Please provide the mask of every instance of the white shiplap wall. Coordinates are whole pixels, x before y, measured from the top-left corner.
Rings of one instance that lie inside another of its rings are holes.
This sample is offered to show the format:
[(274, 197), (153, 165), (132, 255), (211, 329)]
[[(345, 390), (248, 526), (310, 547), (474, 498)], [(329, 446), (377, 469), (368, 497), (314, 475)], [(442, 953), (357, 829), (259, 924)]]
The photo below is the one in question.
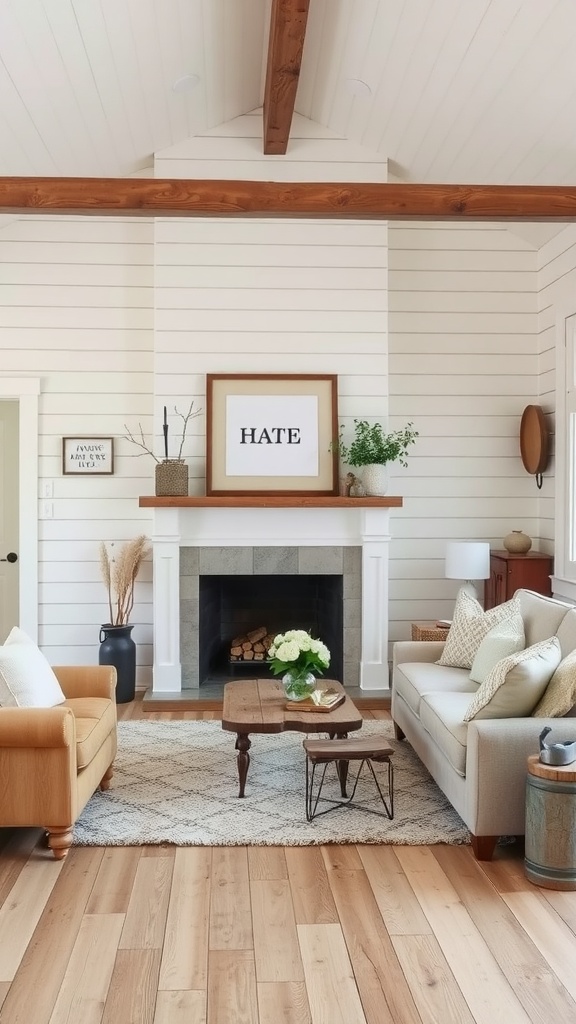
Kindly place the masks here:
[[(536, 319), (536, 256), (532, 247), (503, 226), (357, 222), (200, 219), (160, 221), (28, 218), (8, 225), (1, 233), (0, 355), (2, 372), (42, 374), (40, 478), (54, 481), (54, 517), (40, 522), (40, 642), (51, 662), (93, 661), (97, 652), (97, 629), (106, 616), (97, 555), (100, 538), (119, 540), (150, 529), (150, 517), (138, 507), (138, 495), (152, 492), (153, 462), (120, 439), (126, 423), (136, 430), (140, 421), (159, 452), (162, 404), (185, 409), (192, 396), (203, 406), (206, 372), (336, 372), (339, 376), (341, 421), (364, 416), (389, 417), (393, 428), (412, 418), (421, 434), (406, 470), (394, 468), (390, 490), (405, 495), (405, 507), (392, 514), (390, 637), (407, 636), (410, 620), (450, 614), (456, 585), (442, 579), (444, 540), (478, 535), (498, 546), (508, 529), (522, 526), (538, 541), (538, 497), (518, 458), (517, 431), (521, 409), (539, 395)], [(272, 178), (287, 163), (259, 155), (253, 146), (257, 122), (242, 118), (179, 149), (156, 155), (156, 175)], [(385, 180), (385, 164), (355, 147), (345, 155), (324, 131), (299, 118), (293, 180)], [(116, 473), (110, 478), (70, 478), (61, 476), (61, 436), (92, 432), (116, 437)], [(138, 643), (139, 686), (149, 683), (151, 658), (150, 568), (139, 581), (134, 636)], [(204, 416), (193, 422), (184, 453), (191, 463), (191, 493), (204, 492)], [(390, 295), (385, 288), (390, 247)]]
[[(206, 373), (338, 373), (340, 422), (361, 415), (385, 415), (387, 411), (386, 262), (386, 226), (375, 223), (240, 221), (191, 222), (168, 220), (156, 223), (156, 371), (155, 378), (159, 406), (166, 395), (182, 409), (187, 408), (190, 395), (204, 408)], [(191, 442), (185, 453), (191, 457), (191, 493), (205, 493), (205, 419), (194, 421)]]
[(541, 548), (538, 519), (538, 494), (534, 481), (525, 473), (519, 456), (518, 431), (522, 408), (538, 399), (539, 382), (536, 325), (536, 255), (531, 245), (513, 234), (504, 224), (409, 223), (389, 225), (389, 282), (390, 408), (392, 425), (399, 426), (412, 419), (421, 436), (412, 450), (407, 471), (398, 470), (394, 490), (406, 495), (402, 513), (393, 517), (390, 598), (390, 640), (408, 637), (410, 620), (450, 617), (458, 582), (443, 579), (445, 542), (450, 539), (487, 539), (493, 547), (502, 548), (502, 539), (512, 528), (522, 528), (533, 537), (535, 549)]
[[(0, 233), (0, 364), (2, 373), (41, 376), (39, 412), (39, 643), (51, 663), (91, 663), (97, 659), (99, 626), (110, 618), (98, 562), (100, 540), (120, 542), (148, 529), (150, 516), (138, 509), (138, 494), (151, 492), (152, 459), (132, 457), (136, 449), (121, 439), (125, 423), (151, 430), (153, 362), (153, 224), (145, 220), (29, 217), (11, 222)], [(109, 477), (62, 476), (62, 436), (93, 435), (115, 437), (115, 473)], [(132, 618), (138, 649), (138, 677), (142, 684), (148, 679), (151, 656), (151, 563), (146, 564), (137, 583), (137, 602)], [(53, 497), (43, 501), (44, 482), (52, 485)], [(45, 519), (45, 503), (53, 512)]]
[[(155, 378), (158, 411), (166, 396), (181, 409), (187, 407), (189, 395), (204, 406), (205, 374), (218, 372), (337, 373), (339, 377), (339, 407), (341, 423), (363, 415), (387, 415), (387, 225), (380, 222), (217, 218), (155, 221)], [(289, 155), (283, 158), (262, 156), (260, 110), (156, 155), (155, 174), (160, 177), (236, 178), (257, 180), (386, 181), (386, 160), (347, 142), (296, 114)], [(191, 493), (204, 493), (205, 423), (197, 420), (187, 453), (191, 458)]]

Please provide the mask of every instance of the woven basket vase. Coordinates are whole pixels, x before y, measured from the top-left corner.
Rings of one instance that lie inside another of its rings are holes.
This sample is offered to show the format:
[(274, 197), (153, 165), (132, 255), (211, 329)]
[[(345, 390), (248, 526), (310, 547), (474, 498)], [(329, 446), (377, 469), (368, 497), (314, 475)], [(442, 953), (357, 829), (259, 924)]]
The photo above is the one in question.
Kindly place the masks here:
[(156, 464), (155, 471), (155, 494), (158, 496), (188, 496), (188, 465), (182, 460), (168, 459)]

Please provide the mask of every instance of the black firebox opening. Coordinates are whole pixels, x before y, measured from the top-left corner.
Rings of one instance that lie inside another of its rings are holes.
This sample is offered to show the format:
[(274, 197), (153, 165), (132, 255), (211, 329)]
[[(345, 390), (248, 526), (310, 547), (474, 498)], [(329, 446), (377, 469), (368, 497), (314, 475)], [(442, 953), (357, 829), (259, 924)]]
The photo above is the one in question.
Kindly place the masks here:
[(199, 684), (246, 676), (266, 678), (272, 675), (266, 661), (230, 662), (230, 647), (232, 638), (263, 626), (270, 633), (275, 634), (291, 629), (305, 629), (325, 643), (331, 654), (331, 664), (325, 676), (341, 680), (343, 676), (343, 575), (303, 575), (271, 576), (199, 576)]

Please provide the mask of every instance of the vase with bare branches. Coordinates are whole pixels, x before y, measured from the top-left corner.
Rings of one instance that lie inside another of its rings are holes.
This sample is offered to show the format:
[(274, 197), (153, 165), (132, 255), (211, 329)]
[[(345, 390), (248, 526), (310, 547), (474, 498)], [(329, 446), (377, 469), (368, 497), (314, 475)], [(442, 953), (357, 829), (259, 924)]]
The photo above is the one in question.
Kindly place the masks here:
[(133, 626), (128, 622), (133, 609), (135, 582), (144, 559), (149, 555), (151, 549), (146, 535), (141, 535), (115, 548), (114, 542), (108, 546), (102, 541), (100, 547), (100, 564), (102, 576), (107, 590), (110, 621), (100, 627), (99, 663), (115, 666), (117, 675), (116, 699), (119, 704), (133, 699), (135, 694), (136, 647), (131, 635)]
[(140, 436), (138, 440), (125, 424), (126, 434), (124, 438), (143, 450), (139, 454), (148, 454), (155, 460), (155, 495), (188, 495), (188, 468), (182, 457), (183, 448), (189, 421), (201, 414), (201, 409), (195, 410), (193, 399), (187, 413), (183, 414), (174, 406), (174, 413), (182, 419), (182, 426), (178, 454), (176, 458), (169, 458), (169, 426), (166, 406), (164, 406), (163, 432), (164, 440), (164, 458), (160, 460), (146, 443), (144, 434), (141, 424), (139, 424)]

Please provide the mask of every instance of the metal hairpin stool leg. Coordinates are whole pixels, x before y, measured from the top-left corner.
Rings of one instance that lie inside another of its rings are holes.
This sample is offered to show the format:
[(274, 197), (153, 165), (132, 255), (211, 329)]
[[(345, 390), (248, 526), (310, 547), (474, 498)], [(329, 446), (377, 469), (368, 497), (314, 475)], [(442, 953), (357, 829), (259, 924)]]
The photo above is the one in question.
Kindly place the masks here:
[[(306, 819), (310, 822), (316, 817), (339, 807), (348, 806), (352, 803), (363, 766), (367, 764), (375, 783), (387, 817), (392, 820), (394, 814), (393, 797), (393, 767), (391, 759), (394, 752), (387, 737), (372, 737), (366, 739), (318, 740), (304, 739), (303, 744), (306, 754)], [(322, 799), (332, 805), (322, 810), (317, 810), (323, 787), (327, 768), (330, 763), (335, 762), (339, 779), (343, 778), (338, 768), (342, 762), (358, 761), (359, 765), (350, 795), (343, 791), (341, 800)], [(387, 764), (387, 795), (384, 794), (373, 767), (373, 762)], [(315, 795), (314, 791), (316, 768), (323, 765)], [(359, 808), (378, 814), (383, 813), (357, 804)]]

